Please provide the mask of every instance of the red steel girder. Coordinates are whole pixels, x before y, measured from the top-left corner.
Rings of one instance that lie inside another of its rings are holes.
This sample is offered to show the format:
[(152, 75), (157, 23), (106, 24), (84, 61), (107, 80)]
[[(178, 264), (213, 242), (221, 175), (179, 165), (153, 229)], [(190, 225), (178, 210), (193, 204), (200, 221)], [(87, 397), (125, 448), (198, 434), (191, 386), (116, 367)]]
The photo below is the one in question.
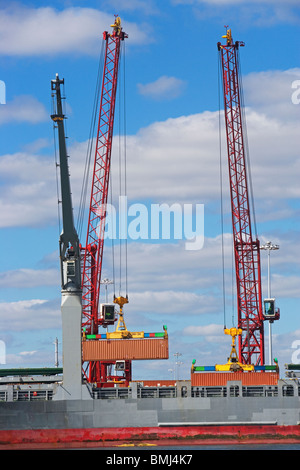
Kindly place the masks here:
[(264, 364), (264, 334), (261, 291), (260, 253), (259, 239), (253, 239), (250, 213), (246, 158), (239, 78), (238, 63), (238, 56), (239, 42), (233, 43), (230, 30), (227, 30), (227, 45), (218, 44), (221, 58), (223, 83), (225, 126), (226, 130), (231, 203), (237, 293), (238, 328), (242, 328), (242, 333), (239, 337), (239, 359), (242, 364)]
[[(110, 171), (111, 155), (114, 119), (118, 74), (121, 43), (127, 36), (120, 27), (115, 27), (113, 33), (104, 32), (103, 37), (105, 41), (105, 55), (102, 84), (99, 107), (99, 112), (92, 181), (86, 244), (83, 249), (82, 278), (82, 327), (89, 333), (97, 333), (98, 327), (101, 322), (99, 316), (99, 297), (103, 255), (105, 223)], [(99, 381), (101, 370), (101, 364), (89, 362), (88, 381)]]
[(120, 33), (109, 34), (105, 31), (104, 38), (106, 42), (104, 67), (100, 102), (97, 134), (90, 203), (87, 235), (83, 258), (82, 281), (83, 296), (82, 298), (83, 320), (83, 326), (87, 326), (87, 332), (96, 333), (99, 324), (98, 309), (102, 263), (103, 254), (105, 221), (110, 169), (114, 116), (116, 96), (120, 50), (120, 43), (126, 36), (121, 30)]

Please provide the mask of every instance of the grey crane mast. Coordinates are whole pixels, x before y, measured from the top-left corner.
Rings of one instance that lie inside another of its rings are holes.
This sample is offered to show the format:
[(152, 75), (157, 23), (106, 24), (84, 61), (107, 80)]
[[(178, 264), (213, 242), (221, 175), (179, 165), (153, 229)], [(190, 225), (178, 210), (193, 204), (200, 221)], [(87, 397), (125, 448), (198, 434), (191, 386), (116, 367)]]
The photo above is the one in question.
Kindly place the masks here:
[(80, 262), (80, 248), (79, 239), (74, 225), (72, 201), (67, 152), (64, 127), (64, 121), (65, 117), (63, 113), (62, 106), (61, 86), (64, 82), (56, 73), (56, 78), (51, 81), (51, 86), (52, 94), (56, 99), (54, 113), (50, 116), (58, 130), (60, 179), (61, 189), (62, 219), (62, 230), (59, 240), (59, 249), (61, 272), (61, 301), (63, 353), (63, 384), (56, 396), (61, 399), (78, 399), (82, 398), (83, 389), (82, 386), (82, 336), (81, 329), (82, 307), (81, 267)]
[(56, 73), (56, 79), (51, 81), (51, 89), (55, 92), (56, 100), (56, 112), (50, 116), (58, 128), (59, 156), (59, 162), (61, 186), (62, 220), (63, 226), (59, 242), (61, 266), (61, 277), (62, 289), (68, 291), (77, 291), (81, 293), (81, 276), (79, 239), (74, 224), (71, 191), (65, 135), (64, 126), (64, 121), (65, 117), (62, 110), (62, 99), (60, 86), (64, 83), (64, 79), (60, 79)]

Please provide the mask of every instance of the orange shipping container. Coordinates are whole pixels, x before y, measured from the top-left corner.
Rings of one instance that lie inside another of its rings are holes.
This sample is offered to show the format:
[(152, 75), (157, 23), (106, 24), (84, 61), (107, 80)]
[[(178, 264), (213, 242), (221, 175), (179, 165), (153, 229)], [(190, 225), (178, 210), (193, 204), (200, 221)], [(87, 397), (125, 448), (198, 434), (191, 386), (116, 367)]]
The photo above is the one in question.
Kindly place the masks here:
[(99, 340), (91, 340), (83, 341), (82, 348), (83, 362), (87, 361), (106, 360), (136, 360), (159, 359), (168, 359), (169, 355), (168, 346), (168, 338), (151, 339), (121, 339)]
[(191, 373), (191, 386), (226, 386), (228, 381), (241, 381), (243, 386), (268, 385), (277, 385), (279, 378), (279, 373), (273, 372), (200, 372), (196, 373)]
[(135, 382), (140, 382), (142, 383), (144, 387), (172, 387), (176, 386), (176, 381), (174, 380), (158, 380), (160, 379), (154, 380), (146, 380), (140, 379), (142, 380), (135, 380)]

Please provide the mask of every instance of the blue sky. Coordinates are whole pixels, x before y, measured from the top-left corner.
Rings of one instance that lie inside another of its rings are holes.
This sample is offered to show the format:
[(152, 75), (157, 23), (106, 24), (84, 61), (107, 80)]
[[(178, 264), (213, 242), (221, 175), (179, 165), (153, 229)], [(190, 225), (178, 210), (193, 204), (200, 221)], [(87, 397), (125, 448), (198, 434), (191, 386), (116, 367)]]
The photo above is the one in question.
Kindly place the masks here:
[[(126, 96), (127, 185), (129, 204), (205, 204), (205, 240), (202, 250), (186, 251), (183, 240), (135, 240), (128, 243), (128, 287), (129, 303), (126, 309), (126, 325), (130, 330), (161, 331), (163, 323), (168, 326), (170, 341), (170, 361), (134, 364), (134, 377), (169, 377), (174, 366), (174, 352), (181, 352), (180, 376), (188, 379), (192, 358), (199, 364), (209, 365), (226, 362), (231, 342), (223, 333), (224, 320), (221, 252), (218, 58), (216, 45), (229, 24), (234, 39), (246, 42), (240, 54), (245, 98), (248, 136), (258, 235), (262, 243), (269, 240), (280, 245), (279, 251), (271, 253), (272, 292), (281, 310), (281, 320), (273, 325), (273, 355), (278, 357), (284, 375), (283, 364), (292, 360), (296, 342), (300, 337), (299, 306), (300, 282), (298, 241), (299, 237), (299, 107), (295, 98), (300, 77), (298, 37), (300, 24), (300, 8), (297, 0), (164, 0), (124, 0), (68, 1), (0, 2), (0, 79), (6, 83), (6, 104), (0, 104), (0, 205), (1, 209), (0, 338), (6, 345), (6, 364), (1, 367), (50, 366), (54, 364), (54, 338), (61, 340), (60, 319), (60, 280), (57, 248), (59, 235), (53, 137), (50, 82), (57, 72), (65, 79), (68, 142), (75, 220), (77, 215), (103, 31), (108, 29), (116, 14), (120, 15), (124, 29), (128, 34), (120, 73)], [(226, 152), (223, 132), (221, 150), (225, 232), (224, 240), (226, 275), (226, 324), (230, 327), (235, 313), (235, 295), (232, 291), (232, 249)], [(117, 195), (117, 172), (119, 124), (116, 120), (113, 150), (113, 186)], [(262, 251), (262, 272), (264, 297), (267, 291), (267, 274), (266, 253)], [(104, 275), (111, 278), (111, 261), (108, 253), (104, 265)], [(268, 357), (268, 328), (266, 324), (266, 357)]]

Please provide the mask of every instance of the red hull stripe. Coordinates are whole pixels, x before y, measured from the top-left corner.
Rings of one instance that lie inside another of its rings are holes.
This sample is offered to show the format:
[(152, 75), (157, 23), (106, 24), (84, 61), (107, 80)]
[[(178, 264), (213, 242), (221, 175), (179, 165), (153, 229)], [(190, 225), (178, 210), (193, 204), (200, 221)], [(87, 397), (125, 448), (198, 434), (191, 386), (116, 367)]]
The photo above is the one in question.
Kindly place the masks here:
[(261, 442), (272, 442), (280, 440), (283, 444), (288, 441), (300, 442), (300, 426), (252, 425), (237, 425), (213, 426), (185, 426), (125, 428), (100, 428), (78, 429), (50, 429), (28, 430), (0, 430), (0, 448), (6, 447), (10, 445), (28, 445), (28, 447), (33, 444), (45, 445), (58, 444), (74, 444), (78, 443), (80, 447), (86, 444), (92, 444), (108, 446), (112, 443), (117, 445), (123, 442), (136, 442), (136, 444), (143, 441), (151, 442), (155, 445), (161, 445), (169, 440), (179, 440), (182, 445), (187, 441), (195, 441), (205, 439), (205, 441), (228, 440), (238, 440), (240, 443), (252, 441)]

